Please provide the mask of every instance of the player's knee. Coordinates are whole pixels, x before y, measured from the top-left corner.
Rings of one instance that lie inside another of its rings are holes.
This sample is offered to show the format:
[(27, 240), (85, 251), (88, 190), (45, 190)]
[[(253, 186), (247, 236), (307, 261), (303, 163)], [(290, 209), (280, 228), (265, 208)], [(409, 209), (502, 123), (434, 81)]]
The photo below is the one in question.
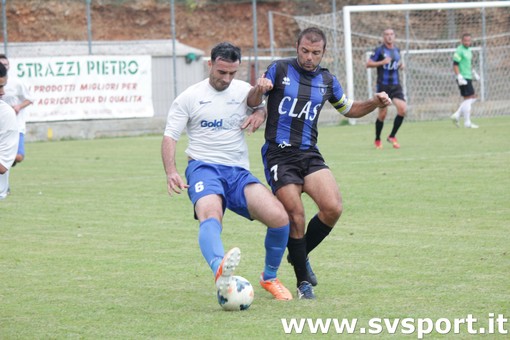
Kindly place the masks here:
[(289, 218), (289, 222), (291, 227), (291, 234), (295, 236), (296, 235), (300, 235), (304, 234), (305, 224), (305, 217), (303, 212), (303, 214), (297, 213), (290, 213), (288, 214)]
[(340, 201), (336, 204), (332, 204), (326, 207), (322, 211), (322, 212), (324, 216), (324, 220), (323, 222), (330, 226), (334, 226), (340, 217), (343, 211), (343, 207)]
[(398, 108), (397, 113), (399, 115), (403, 117), (405, 117), (407, 113), (407, 108), (405, 104), (404, 105)]
[(17, 163), (21, 163), (24, 159), (24, 156), (20, 154), (17, 154), (15, 158), (15, 162)]
[(304, 225), (305, 221), (304, 216), (300, 214), (294, 215), (289, 214), (290, 219), (289, 220), (292, 225), (294, 225), (299, 226)]
[(343, 208), (341, 203), (331, 209), (331, 213), (332, 217), (336, 218), (338, 220), (340, 217), (343, 211)]
[(283, 209), (280, 211), (273, 217), (272, 222), (271, 224), (268, 224), (268, 227), (277, 228), (288, 225), (289, 223), (289, 219), (288, 215), (284, 209)]

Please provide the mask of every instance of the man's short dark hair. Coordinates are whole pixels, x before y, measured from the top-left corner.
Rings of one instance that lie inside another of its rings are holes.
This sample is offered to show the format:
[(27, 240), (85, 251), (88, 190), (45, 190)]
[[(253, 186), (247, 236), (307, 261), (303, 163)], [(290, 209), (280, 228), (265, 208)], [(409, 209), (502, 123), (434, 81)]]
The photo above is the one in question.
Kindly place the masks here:
[(1, 62), (0, 64), (0, 78), (3, 78), (7, 76), (7, 69)]
[(214, 62), (219, 59), (229, 62), (237, 62), (237, 61), (241, 62), (241, 51), (239, 47), (235, 46), (230, 43), (226, 42), (222, 42), (213, 47), (211, 51), (211, 61)]
[(309, 40), (314, 43), (316, 42), (323, 41), (324, 43), (324, 49), (326, 48), (326, 44), (327, 42), (326, 37), (323, 31), (320, 29), (316, 27), (309, 27), (300, 32), (300, 33), (297, 40), (298, 46), (299, 46), (303, 37), (306, 37), (308, 41)]

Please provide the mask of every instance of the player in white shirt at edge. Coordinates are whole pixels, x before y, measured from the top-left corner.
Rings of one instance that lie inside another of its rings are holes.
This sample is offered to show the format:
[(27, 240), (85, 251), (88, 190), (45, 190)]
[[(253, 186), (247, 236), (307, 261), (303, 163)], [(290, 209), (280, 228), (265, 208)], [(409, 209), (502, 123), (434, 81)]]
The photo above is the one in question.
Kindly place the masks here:
[[(18, 129), (17, 125), (16, 114), (13, 108), (2, 100), (0, 100), (0, 200), (5, 199), (7, 195), (9, 186), (8, 179), (8, 172), (15, 160), (18, 147), (19, 137)], [(7, 70), (5, 66), (0, 63), (0, 99), (4, 95), (7, 82)]]
[[(4, 88), (5, 92), (1, 99), (8, 104), (14, 109), (18, 126), (19, 136), (18, 148), (15, 161), (12, 166), (14, 167), (17, 163), (21, 163), (24, 159), (25, 155), (25, 144), (26, 122), (27, 116), (26, 107), (33, 104), (34, 99), (31, 93), (22, 81), (15, 77), (9, 77), (9, 81)], [(9, 73), (10, 64), (6, 55), (0, 53), (0, 63), (4, 65)], [(7, 186), (9, 187), (9, 178), (10, 170), (6, 175)]]

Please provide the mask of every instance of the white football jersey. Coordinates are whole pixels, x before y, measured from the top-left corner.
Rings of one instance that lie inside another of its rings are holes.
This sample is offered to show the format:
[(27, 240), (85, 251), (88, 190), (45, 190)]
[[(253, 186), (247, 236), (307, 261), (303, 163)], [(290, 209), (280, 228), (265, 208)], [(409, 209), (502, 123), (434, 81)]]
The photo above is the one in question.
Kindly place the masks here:
[[(5, 93), (1, 99), (11, 106), (17, 105), (21, 103), (26, 100), (30, 100), (33, 104), (34, 100), (32, 95), (25, 85), (16, 77), (9, 77), (7, 83), (4, 88)], [(23, 108), (17, 115), (18, 128), (19, 132), (25, 134), (26, 130), (26, 108)]]
[(18, 147), (19, 135), (16, 118), (16, 114), (13, 108), (2, 100), (0, 100), (0, 164), (4, 167), (8, 169), (10, 168), (15, 159)]
[(252, 86), (248, 83), (234, 78), (228, 88), (223, 91), (218, 91), (210, 85), (208, 78), (198, 83), (189, 87), (177, 97), (171, 106), (168, 114), (166, 128), (164, 134), (177, 141), (185, 127), (189, 138), (189, 144), (186, 150), (187, 155), (194, 159), (210, 163), (242, 167), (249, 170), (248, 148), (245, 139), (244, 132), (240, 127), (252, 110), (247, 106), (247, 95)]

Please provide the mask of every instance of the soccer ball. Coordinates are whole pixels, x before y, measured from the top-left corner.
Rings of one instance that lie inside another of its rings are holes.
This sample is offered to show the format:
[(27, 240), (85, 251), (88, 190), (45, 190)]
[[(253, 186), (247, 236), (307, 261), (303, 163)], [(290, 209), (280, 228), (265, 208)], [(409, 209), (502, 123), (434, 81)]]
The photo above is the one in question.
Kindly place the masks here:
[(249, 281), (244, 278), (240, 276), (232, 276), (228, 286), (226, 294), (222, 294), (218, 289), (217, 294), (218, 302), (223, 309), (228, 311), (245, 310), (249, 308), (253, 301), (254, 297), (254, 292), (253, 287)]

